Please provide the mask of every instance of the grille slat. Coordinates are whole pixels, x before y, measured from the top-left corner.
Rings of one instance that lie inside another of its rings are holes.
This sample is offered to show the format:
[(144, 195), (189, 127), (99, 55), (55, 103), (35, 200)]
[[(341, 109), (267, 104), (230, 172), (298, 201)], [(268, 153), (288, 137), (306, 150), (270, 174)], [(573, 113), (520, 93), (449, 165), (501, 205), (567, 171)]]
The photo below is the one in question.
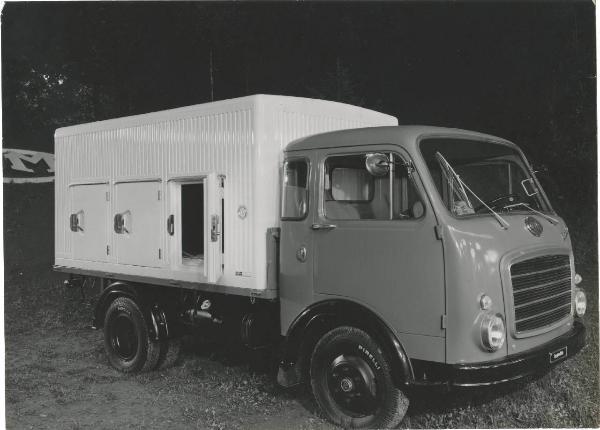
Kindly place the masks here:
[(548, 256), (538, 257), (520, 262), (513, 265), (511, 269), (511, 275), (516, 276), (524, 274), (530, 274), (544, 270), (553, 269), (559, 266), (565, 266), (569, 264), (569, 255), (550, 255)]
[(558, 307), (571, 303), (571, 296), (569, 292), (565, 292), (558, 296), (539, 302), (535, 302), (530, 304), (522, 305), (524, 307), (515, 310), (515, 317), (517, 322), (545, 313)]
[(557, 294), (568, 289), (570, 290), (570, 283), (571, 283), (570, 279), (556, 284), (550, 284), (552, 285), (545, 284), (535, 289), (531, 289), (531, 290), (514, 292), (514, 305), (517, 306), (548, 296), (556, 295)]
[(554, 295), (548, 295), (538, 299), (524, 304), (519, 305), (515, 307), (517, 311), (524, 308), (532, 306), (536, 304), (542, 304), (553, 299), (566, 295), (570, 295), (570, 291), (563, 291), (559, 293)]
[(566, 305), (556, 310), (552, 313), (540, 316), (540, 317), (520, 322), (520, 332), (537, 329), (551, 324), (564, 318), (570, 314), (570, 305)]
[(532, 286), (538, 286), (542, 283), (548, 283), (557, 282), (558, 279), (566, 279), (570, 280), (570, 267), (566, 268), (562, 268), (559, 270), (549, 271), (539, 274), (535, 276), (532, 274), (528, 275), (528, 277), (523, 277), (519, 279), (513, 279), (513, 290), (521, 290), (526, 289)]
[(552, 272), (553, 272), (560, 269), (568, 269), (570, 272), (570, 264), (566, 264), (566, 265), (559, 266), (541, 270), (538, 270), (526, 273), (522, 273), (517, 275), (513, 275), (513, 279), (517, 280), (516, 279), (529, 276), (535, 274), (539, 275), (543, 275), (549, 272), (552, 277)]
[(548, 255), (530, 259), (513, 264), (510, 269), (515, 309), (516, 332), (520, 332), (537, 329), (555, 323), (570, 314), (571, 306), (571, 278), (570, 261), (568, 255)]

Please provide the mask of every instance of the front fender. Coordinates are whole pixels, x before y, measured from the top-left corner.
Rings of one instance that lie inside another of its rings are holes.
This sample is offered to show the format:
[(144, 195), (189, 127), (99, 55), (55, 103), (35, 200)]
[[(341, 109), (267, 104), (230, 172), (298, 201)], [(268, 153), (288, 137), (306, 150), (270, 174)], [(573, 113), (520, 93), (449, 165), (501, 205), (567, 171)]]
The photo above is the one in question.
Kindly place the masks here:
[(335, 327), (347, 325), (362, 329), (368, 333), (377, 341), (391, 361), (392, 375), (397, 386), (404, 386), (410, 384), (414, 379), (414, 375), (410, 360), (403, 346), (385, 322), (369, 309), (357, 303), (342, 299), (334, 299), (318, 302), (308, 307), (295, 319), (289, 328), (282, 346), (278, 382), (284, 386), (291, 386), (302, 382), (309, 362), (309, 356), (320, 337)]

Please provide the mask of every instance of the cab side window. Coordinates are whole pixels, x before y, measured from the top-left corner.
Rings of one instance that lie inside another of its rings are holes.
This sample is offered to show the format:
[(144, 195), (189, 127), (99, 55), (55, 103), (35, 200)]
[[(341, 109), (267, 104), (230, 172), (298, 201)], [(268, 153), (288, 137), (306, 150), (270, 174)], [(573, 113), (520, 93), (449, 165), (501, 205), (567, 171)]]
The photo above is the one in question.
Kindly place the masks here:
[(289, 160), (284, 163), (283, 172), (282, 196), (281, 211), (281, 219), (286, 220), (297, 220), (304, 219), (308, 212), (308, 164), (307, 160), (301, 159), (296, 160)]
[(388, 220), (420, 218), (424, 211), (424, 206), (420, 200), (412, 179), (400, 156), (391, 154), (377, 154), (383, 160), (391, 160), (380, 171), (375, 174), (370, 173), (366, 166), (367, 157), (373, 154), (363, 153), (349, 155), (333, 156), (326, 159), (325, 166), (324, 191), (324, 210), (326, 218), (334, 220)]

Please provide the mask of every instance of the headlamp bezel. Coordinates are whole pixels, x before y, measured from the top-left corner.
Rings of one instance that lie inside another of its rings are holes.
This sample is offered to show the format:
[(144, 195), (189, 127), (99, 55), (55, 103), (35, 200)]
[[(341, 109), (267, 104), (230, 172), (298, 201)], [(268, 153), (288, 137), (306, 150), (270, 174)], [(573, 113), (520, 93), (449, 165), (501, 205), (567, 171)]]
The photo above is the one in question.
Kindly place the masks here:
[[(480, 327), (481, 335), (481, 343), (484, 349), (489, 352), (495, 352), (501, 349), (506, 340), (506, 324), (503, 315), (499, 313), (487, 312), (482, 316)], [(501, 341), (494, 341), (492, 334), (495, 330), (496, 333), (501, 333)], [(502, 327), (494, 330), (494, 325)]]

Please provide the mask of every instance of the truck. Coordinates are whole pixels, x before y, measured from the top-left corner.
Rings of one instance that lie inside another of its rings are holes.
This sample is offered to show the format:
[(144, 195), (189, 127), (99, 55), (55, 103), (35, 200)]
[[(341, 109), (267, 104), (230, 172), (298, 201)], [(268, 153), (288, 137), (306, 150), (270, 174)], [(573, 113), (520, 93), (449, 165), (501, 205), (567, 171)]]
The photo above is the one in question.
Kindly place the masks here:
[(576, 354), (584, 345), (586, 298), (576, 271), (568, 227), (553, 209), (529, 162), (517, 145), (502, 138), (465, 130), (427, 126), (399, 126), (395, 117), (359, 107), (329, 101), (273, 95), (256, 95), (62, 128), (55, 132), (55, 270), (69, 274), (67, 285), (92, 280), (102, 287), (93, 314), (93, 328), (103, 329), (106, 354), (111, 365), (125, 373), (148, 371), (173, 364), (184, 335), (202, 335), (237, 342), (250, 350), (268, 348), (277, 351), (277, 382), (285, 387), (308, 383), (323, 414), (335, 424), (353, 428), (394, 427), (402, 421), (408, 407), (411, 387), (480, 387), (515, 380), (544, 371)]

